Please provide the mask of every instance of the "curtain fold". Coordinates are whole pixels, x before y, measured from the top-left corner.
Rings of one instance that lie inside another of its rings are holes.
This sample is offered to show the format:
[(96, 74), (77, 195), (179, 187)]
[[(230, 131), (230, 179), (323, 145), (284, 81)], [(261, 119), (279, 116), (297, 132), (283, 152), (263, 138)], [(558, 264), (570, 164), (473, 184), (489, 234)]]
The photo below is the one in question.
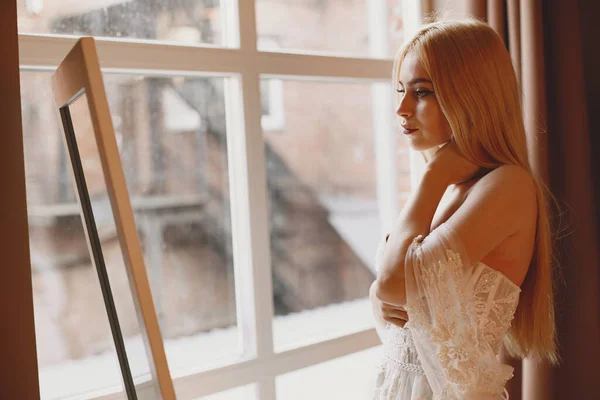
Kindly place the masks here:
[(519, 85), (521, 82), (521, 47), (520, 43), (521, 31), (521, 24), (519, 0), (501, 1), (506, 4), (507, 13), (508, 17), (506, 22), (508, 26), (508, 46), (510, 53), (516, 72)]
[(530, 361), (507, 360), (515, 369), (515, 375), (508, 385), (511, 400), (598, 399), (598, 364), (600, 360), (600, 254), (599, 250), (600, 226), (599, 215), (600, 193), (600, 177), (593, 171), (600, 171), (600, 137), (592, 132), (600, 133), (600, 67), (597, 57), (597, 41), (600, 36), (600, 25), (595, 20), (600, 13), (600, 2), (577, 0), (566, 2), (557, 0), (430, 0), (428, 10), (438, 16), (450, 19), (473, 17), (487, 21), (505, 41), (510, 53), (522, 91), (525, 126), (528, 133), (528, 149), (533, 166), (562, 206), (557, 216), (556, 260), (561, 274), (557, 279), (556, 313), (561, 364), (555, 368)]
[(506, 42), (506, 12), (506, 8), (503, 0), (487, 0), (487, 20), (490, 25), (499, 35)]
[(557, 197), (565, 203), (565, 231), (558, 243), (558, 260), (562, 270), (564, 282), (557, 306), (558, 326), (562, 364), (552, 371), (551, 387), (554, 399), (597, 399), (599, 390), (600, 334), (600, 287), (599, 220), (598, 198), (594, 198), (594, 180), (598, 173), (598, 158), (592, 158), (599, 150), (598, 134), (600, 111), (598, 101), (599, 91), (597, 47), (600, 36), (600, 27), (595, 19), (600, 11), (600, 3), (583, 0), (571, 0), (568, 5), (557, 0), (544, 1), (543, 14), (544, 24), (546, 84), (548, 96), (547, 130), (552, 162), (549, 166), (551, 188)]

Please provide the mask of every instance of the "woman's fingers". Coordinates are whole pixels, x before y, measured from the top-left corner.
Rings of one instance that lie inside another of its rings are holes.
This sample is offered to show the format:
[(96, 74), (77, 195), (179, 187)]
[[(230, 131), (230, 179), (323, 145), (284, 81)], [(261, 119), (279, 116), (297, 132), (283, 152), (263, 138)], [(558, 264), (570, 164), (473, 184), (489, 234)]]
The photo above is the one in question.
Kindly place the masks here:
[(383, 315), (382, 315), (384, 319), (389, 318), (396, 318), (408, 321), (408, 316), (406, 312), (396, 312), (392, 313), (383, 313)]
[(387, 306), (383, 304), (382, 309), (382, 318), (388, 322), (394, 323), (392, 320), (400, 320), (405, 322), (408, 321), (408, 316), (407, 312), (402, 309)]
[(396, 318), (390, 317), (392, 318), (385, 317), (384, 320), (389, 323), (394, 324), (392, 325), (398, 326), (403, 328), (404, 326), (407, 322), (407, 320)]
[(395, 306), (382, 302), (380, 304), (380, 311), (382, 319), (387, 322), (400, 327), (404, 327), (404, 326), (408, 320), (408, 315), (403, 307)]

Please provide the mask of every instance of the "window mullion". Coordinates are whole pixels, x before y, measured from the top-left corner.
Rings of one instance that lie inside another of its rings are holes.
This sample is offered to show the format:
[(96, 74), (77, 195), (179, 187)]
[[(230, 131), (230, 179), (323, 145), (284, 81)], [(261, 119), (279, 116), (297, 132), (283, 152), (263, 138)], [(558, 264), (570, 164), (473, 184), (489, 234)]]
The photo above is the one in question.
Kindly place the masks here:
[(246, 358), (255, 358), (262, 362), (272, 360), (273, 353), (272, 317), (273, 313), (269, 231), (266, 189), (264, 149), (260, 124), (260, 109), (255, 105), (260, 104), (258, 74), (248, 71), (241, 74), (241, 79), (230, 78), (226, 82), (226, 102), (228, 157), (230, 184), (234, 266), (238, 330)]
[[(269, 387), (268, 380), (274, 381), (271, 377), (296, 371), (346, 355), (353, 354), (381, 344), (375, 329), (371, 328), (344, 336), (323, 341), (303, 347), (274, 354), (273, 358), (268, 360), (249, 360), (175, 378), (174, 382), (178, 398), (183, 400), (201, 397), (239, 386), (257, 383), (264, 386), (261, 390), (259, 399), (264, 400), (263, 394), (267, 395), (272, 389), (274, 392), (274, 384)], [(113, 397), (108, 396), (99, 398), (96, 400), (112, 400)]]
[(245, 52), (250, 52), (255, 53), (257, 50), (257, 34), (255, 5), (255, 0), (246, 0), (242, 1), (238, 1), (238, 22), (240, 37), (240, 49)]
[[(272, 324), (273, 312), (273, 296), (270, 253), (269, 218), (267, 204), (267, 190), (264, 142), (262, 138), (259, 73), (253, 68), (254, 64), (250, 62), (241, 74), (241, 107), (243, 118), (237, 119), (243, 122), (244, 126), (233, 131), (234, 139), (238, 157), (234, 162), (238, 163), (239, 183), (236, 189), (247, 194), (233, 199), (244, 212), (237, 214), (244, 229), (239, 235), (245, 239), (243, 243), (238, 242), (245, 251), (239, 253), (241, 263), (236, 276), (236, 289), (238, 293), (238, 320), (242, 325), (241, 334), (244, 345), (251, 349), (259, 362), (267, 362), (274, 357)], [(238, 2), (238, 15), (240, 39), (240, 50), (252, 59), (257, 55), (257, 36), (254, 0)], [(258, 392), (260, 400), (275, 400), (275, 384), (273, 375), (265, 373), (258, 382)]]
[[(295, 79), (303, 79), (330, 81), (338, 79), (342, 80), (375, 81), (388, 80), (392, 64), (391, 60), (379, 59), (341, 57), (330, 55), (319, 55), (267, 52), (256, 52), (256, 46), (242, 49), (187, 46), (97, 38), (96, 43), (99, 59), (103, 70), (109, 70), (147, 73), (155, 75), (192, 74), (196, 75), (219, 76), (237, 74), (246, 69), (252, 69), (265, 76), (289, 76)], [(19, 54), (21, 68), (35, 70), (56, 67), (76, 42), (76, 38), (20, 34), (19, 39)]]
[(397, 138), (392, 125), (393, 121), (391, 114), (393, 109), (392, 102), (392, 96), (390, 92), (390, 85), (382, 83), (374, 83), (372, 90), (373, 130), (375, 139), (377, 196), (380, 213), (381, 227), (381, 234), (389, 233), (393, 227), (398, 211), (398, 198), (397, 181), (398, 177), (396, 160), (397, 158)]
[(276, 399), (276, 392), (275, 377), (272, 375), (265, 375), (258, 381), (257, 390), (257, 399), (261, 400), (266, 399)]
[[(409, 2), (402, 2), (402, 15), (404, 15), (405, 29), (404, 38), (406, 40), (416, 33), (421, 23), (421, 11), (423, 6), (422, 1), (417, 1), (413, 4)], [(410, 174), (411, 187), (415, 188), (420, 180), (423, 173), (425, 165), (423, 157), (412, 149), (409, 150)]]
[[(382, 235), (388, 232), (392, 229), (398, 211), (396, 159), (397, 138), (394, 134), (391, 115), (393, 109), (390, 85), (383, 83), (373, 83), (372, 90), (373, 130), (375, 137), (377, 197), (379, 205)], [(376, 0), (367, 3), (369, 36), (369, 48), (371, 57), (386, 58), (389, 49), (388, 30), (388, 6), (386, 0)]]

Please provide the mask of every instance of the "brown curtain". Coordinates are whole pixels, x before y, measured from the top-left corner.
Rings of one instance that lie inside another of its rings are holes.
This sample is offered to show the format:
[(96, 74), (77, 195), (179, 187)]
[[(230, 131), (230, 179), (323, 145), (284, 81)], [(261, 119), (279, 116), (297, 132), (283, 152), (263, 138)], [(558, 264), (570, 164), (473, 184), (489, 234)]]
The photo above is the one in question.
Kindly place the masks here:
[(553, 0), (544, 2), (542, 9), (547, 97), (547, 126), (549, 149), (551, 189), (570, 207), (569, 211), (572, 234), (559, 241), (561, 251), (559, 255), (565, 283), (557, 309), (562, 361), (562, 365), (551, 372), (551, 384), (553, 399), (598, 399), (600, 379), (600, 258), (599, 250), (600, 204), (598, 180), (600, 143), (598, 139), (600, 121), (598, 43), (600, 36), (600, 27), (596, 19), (600, 12), (600, 5), (597, 1), (575, 0), (567, 2)]
[(515, 367), (515, 375), (508, 387), (511, 400), (573, 400), (600, 399), (600, 254), (598, 249), (600, 234), (599, 208), (600, 200), (600, 64), (598, 60), (600, 33), (600, 24), (595, 20), (600, 13), (600, 2), (580, 0), (467, 0), (430, 0), (424, 2), (422, 10), (436, 13), (444, 18), (476, 17), (487, 21), (505, 41), (511, 55), (521, 85), (526, 128), (529, 135), (529, 148), (534, 167), (542, 176), (561, 205), (561, 213), (557, 215), (557, 264), (562, 275), (557, 280), (556, 307), (561, 363), (557, 368), (528, 361), (507, 360)]
[(0, 118), (2, 122), (0, 134), (0, 180), (1, 184), (0, 217), (0, 393), (0, 399), (39, 399), (39, 391), (34, 323), (31, 272), (30, 265), (23, 146), (21, 124), (21, 107), (20, 98), (16, 0), (0, 2), (0, 47), (2, 54), (0, 65)]

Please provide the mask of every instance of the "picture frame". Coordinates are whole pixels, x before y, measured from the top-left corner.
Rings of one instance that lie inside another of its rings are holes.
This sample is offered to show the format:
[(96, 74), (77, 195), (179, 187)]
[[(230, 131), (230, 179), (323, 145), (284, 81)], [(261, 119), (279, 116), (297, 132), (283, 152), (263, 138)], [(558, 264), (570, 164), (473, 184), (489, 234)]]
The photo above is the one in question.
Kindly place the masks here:
[[(176, 398), (153, 300), (121, 161), (94, 40), (91, 36), (79, 39), (58, 67), (52, 78), (52, 87), (56, 104), (61, 117), (65, 144), (71, 162), (76, 190), (92, 265), (96, 269), (121, 372), (122, 381), (128, 399), (159, 399), (170, 400)], [(131, 370), (129, 356), (116, 307), (98, 228), (100, 223), (94, 209), (89, 183), (104, 181), (106, 202), (111, 213), (127, 276), (138, 324), (140, 328), (150, 378), (136, 382)], [(84, 138), (74, 129), (70, 106), (85, 97), (94, 134)], [(100, 172), (103, 176), (90, 179), (88, 166), (91, 162), (97, 164), (96, 173)], [(81, 144), (86, 142), (86, 156), (96, 158), (83, 160)]]

